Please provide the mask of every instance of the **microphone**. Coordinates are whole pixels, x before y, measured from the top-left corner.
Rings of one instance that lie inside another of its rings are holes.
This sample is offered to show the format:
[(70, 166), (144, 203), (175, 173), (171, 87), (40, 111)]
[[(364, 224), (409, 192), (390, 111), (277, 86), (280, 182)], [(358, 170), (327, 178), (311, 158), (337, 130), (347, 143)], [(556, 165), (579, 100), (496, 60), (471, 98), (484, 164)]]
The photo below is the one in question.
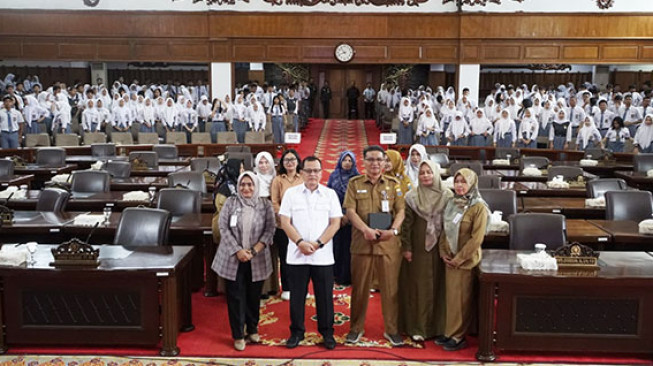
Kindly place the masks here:
[(99, 221), (95, 223), (95, 224), (89, 233), (84, 243), (87, 244), (89, 244), (90, 239), (99, 225), (100, 223)]
[(13, 196), (15, 193), (16, 192), (12, 192), (5, 200), (5, 206), (7, 205), (9, 201)]

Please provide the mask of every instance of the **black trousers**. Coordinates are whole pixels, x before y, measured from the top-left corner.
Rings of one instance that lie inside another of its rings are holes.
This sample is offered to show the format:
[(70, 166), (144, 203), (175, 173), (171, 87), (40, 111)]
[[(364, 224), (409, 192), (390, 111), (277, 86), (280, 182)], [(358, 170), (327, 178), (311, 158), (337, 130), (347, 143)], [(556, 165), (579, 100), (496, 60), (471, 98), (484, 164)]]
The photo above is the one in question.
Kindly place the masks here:
[(288, 241), (288, 238), (285, 232), (281, 229), (277, 228), (274, 235), (273, 239), (273, 243), (278, 249), (279, 256), (280, 270), (281, 283), (282, 291), (290, 291), (290, 286), (288, 282), (288, 266), (286, 261)]
[(374, 102), (367, 102), (367, 100), (364, 104), (365, 111), (364, 109), (365, 116), (365, 119), (373, 119), (374, 117)]
[(333, 266), (297, 265), (288, 265), (290, 285), (290, 315), (291, 321), (290, 330), (292, 335), (303, 336), (305, 331), (304, 321), (305, 315), (305, 304), (309, 281), (313, 281), (313, 287), (315, 291), (316, 308), (318, 323), (318, 331), (325, 338), (333, 337), (334, 308), (333, 301)]
[(348, 113), (349, 119), (357, 119), (359, 118), (358, 107), (358, 100), (356, 99), (348, 99)]
[(322, 101), (322, 105), (323, 109), (324, 119), (328, 119), (330, 114), (330, 101)]
[(351, 223), (340, 228), (333, 238), (334, 254), (335, 259), (334, 272), (334, 276), (335, 282), (341, 285), (351, 285), (351, 255), (350, 248), (351, 244), (352, 228)]
[(238, 267), (236, 281), (225, 280), (229, 320), (233, 339), (243, 339), (245, 326), (248, 334), (258, 333), (259, 311), (261, 293), (264, 281), (252, 282), (251, 262), (244, 263), (240, 262)]

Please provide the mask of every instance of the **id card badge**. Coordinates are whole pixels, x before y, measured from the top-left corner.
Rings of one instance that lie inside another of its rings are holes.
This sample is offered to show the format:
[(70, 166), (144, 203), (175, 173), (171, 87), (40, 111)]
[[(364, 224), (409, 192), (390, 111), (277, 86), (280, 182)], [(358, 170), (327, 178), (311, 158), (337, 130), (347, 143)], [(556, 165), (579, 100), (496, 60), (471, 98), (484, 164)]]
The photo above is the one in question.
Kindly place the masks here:
[(462, 218), (463, 214), (462, 213), (458, 213), (453, 219), (454, 220), (452, 220), (454, 224), (458, 224), (458, 223)]
[(382, 212), (387, 213), (391, 212), (390, 211), (390, 207), (389, 202), (388, 200), (382, 200), (381, 203), (382, 209), (381, 207)]
[(236, 214), (232, 214), (230, 217), (230, 226), (231, 228), (235, 228), (237, 225), (238, 219), (238, 215)]

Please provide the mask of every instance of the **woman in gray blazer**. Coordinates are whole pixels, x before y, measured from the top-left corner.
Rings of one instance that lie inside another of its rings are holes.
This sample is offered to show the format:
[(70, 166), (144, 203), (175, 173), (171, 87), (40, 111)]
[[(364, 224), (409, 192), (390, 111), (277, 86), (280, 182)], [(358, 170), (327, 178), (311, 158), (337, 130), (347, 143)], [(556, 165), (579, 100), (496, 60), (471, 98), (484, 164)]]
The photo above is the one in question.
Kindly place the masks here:
[(272, 267), (269, 246), (273, 241), (273, 236), (276, 228), (273, 208), (270, 201), (259, 197), (259, 181), (253, 172), (244, 172), (239, 176), (237, 184), (237, 194), (228, 198), (220, 212), (219, 225), (221, 240), (211, 268), (226, 281), (226, 289), (229, 319), (235, 349), (241, 351), (245, 349), (246, 340), (244, 331), (246, 327), (247, 341), (253, 343), (260, 343), (257, 327), (259, 320), (259, 304), (262, 287), (266, 278), (272, 273)]

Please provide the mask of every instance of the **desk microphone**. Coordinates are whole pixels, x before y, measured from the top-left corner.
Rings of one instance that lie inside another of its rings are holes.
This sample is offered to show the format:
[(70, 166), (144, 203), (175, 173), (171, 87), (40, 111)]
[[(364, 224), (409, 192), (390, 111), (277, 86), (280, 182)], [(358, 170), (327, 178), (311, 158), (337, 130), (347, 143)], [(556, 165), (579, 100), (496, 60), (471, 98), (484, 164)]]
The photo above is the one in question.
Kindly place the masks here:
[(89, 244), (90, 239), (101, 222), (97, 221), (89, 233), (85, 241), (86, 244)]
[(12, 198), (15, 193), (16, 192), (12, 192), (5, 200), (5, 206), (8, 205), (9, 200)]

